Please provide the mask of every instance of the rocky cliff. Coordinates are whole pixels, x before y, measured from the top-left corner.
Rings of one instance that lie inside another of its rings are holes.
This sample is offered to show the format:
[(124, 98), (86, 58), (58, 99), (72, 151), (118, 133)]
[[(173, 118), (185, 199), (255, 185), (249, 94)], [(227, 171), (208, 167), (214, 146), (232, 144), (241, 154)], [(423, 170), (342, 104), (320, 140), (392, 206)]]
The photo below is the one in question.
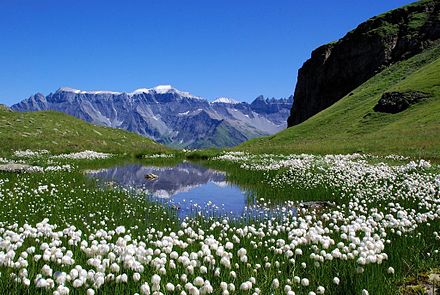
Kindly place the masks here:
[(337, 41), (320, 47), (313, 51), (311, 56), (298, 71), (298, 79), (294, 94), (294, 101), (288, 121), (288, 127), (300, 123), (333, 104), (380, 71), (391, 64), (406, 59), (422, 51), (440, 38), (440, 0), (426, 0), (396, 9), (368, 20), (360, 25), (341, 39)]

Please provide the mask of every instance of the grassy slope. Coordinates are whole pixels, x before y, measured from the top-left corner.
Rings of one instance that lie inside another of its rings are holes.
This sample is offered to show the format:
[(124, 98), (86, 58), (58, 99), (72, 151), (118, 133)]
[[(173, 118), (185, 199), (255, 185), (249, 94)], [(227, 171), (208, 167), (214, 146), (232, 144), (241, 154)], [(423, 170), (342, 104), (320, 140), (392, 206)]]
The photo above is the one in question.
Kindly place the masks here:
[[(397, 153), (412, 156), (439, 159), (440, 155), (440, 44), (410, 59), (391, 66), (375, 76), (363, 84), (341, 100), (301, 124), (289, 128), (273, 136), (260, 138), (248, 141), (238, 147), (238, 149), (256, 152), (285, 152), (334, 153), (365, 152), (381, 154)], [(375, 113), (372, 109), (384, 92), (392, 91), (414, 90), (432, 93), (432, 98), (411, 107), (403, 112), (396, 114)]]
[(85, 150), (90, 150), (121, 153), (154, 152), (165, 150), (166, 148), (145, 137), (140, 136), (133, 133), (118, 129), (96, 126), (62, 113), (52, 111), (30, 112), (13, 112), (5, 111), (0, 109), (0, 153), (4, 154), (19, 149), (47, 149), (53, 152), (67, 152)]

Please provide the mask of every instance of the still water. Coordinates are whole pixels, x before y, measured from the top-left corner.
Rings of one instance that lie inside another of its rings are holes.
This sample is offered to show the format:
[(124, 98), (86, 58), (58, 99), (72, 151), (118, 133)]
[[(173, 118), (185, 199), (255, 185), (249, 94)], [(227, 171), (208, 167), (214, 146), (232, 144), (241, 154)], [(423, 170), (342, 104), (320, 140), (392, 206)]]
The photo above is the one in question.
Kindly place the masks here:
[[(213, 212), (235, 216), (242, 215), (247, 204), (247, 198), (250, 194), (250, 192), (245, 191), (236, 185), (227, 182), (225, 172), (210, 169), (197, 164), (184, 162), (171, 167), (146, 166), (141, 164), (132, 164), (93, 171), (89, 171), (88, 175), (97, 179), (104, 184), (121, 186), (128, 189), (132, 189), (144, 193), (150, 197), (168, 204), (173, 207), (177, 208), (180, 216), (185, 216), (196, 211), (209, 212)], [(145, 177), (149, 174), (153, 174), (158, 177), (150, 180)]]

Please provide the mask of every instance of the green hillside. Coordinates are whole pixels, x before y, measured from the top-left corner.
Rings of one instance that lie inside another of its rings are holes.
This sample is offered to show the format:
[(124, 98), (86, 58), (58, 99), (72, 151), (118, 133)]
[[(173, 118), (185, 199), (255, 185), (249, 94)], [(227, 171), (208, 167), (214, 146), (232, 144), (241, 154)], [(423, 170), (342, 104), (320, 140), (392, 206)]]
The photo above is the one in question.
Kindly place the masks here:
[[(273, 136), (260, 138), (248, 141), (241, 145), (237, 149), (256, 152), (335, 153), (365, 152), (379, 154), (386, 154), (395, 153), (417, 157), (440, 159), (440, 46), (438, 44), (407, 60), (394, 64), (373, 77), (336, 103), (300, 124), (287, 129)], [(395, 91), (410, 91), (408, 90), (430, 93), (431, 97), (414, 105), (402, 112), (394, 114), (374, 112), (373, 108), (377, 103), (384, 92)]]
[(165, 150), (165, 147), (149, 139), (127, 131), (93, 125), (63, 113), (51, 111), (27, 112), (11, 112), (0, 108), (0, 145), (2, 154), (9, 153), (13, 150), (24, 149), (47, 149), (55, 153), (87, 150), (120, 153), (155, 152)]

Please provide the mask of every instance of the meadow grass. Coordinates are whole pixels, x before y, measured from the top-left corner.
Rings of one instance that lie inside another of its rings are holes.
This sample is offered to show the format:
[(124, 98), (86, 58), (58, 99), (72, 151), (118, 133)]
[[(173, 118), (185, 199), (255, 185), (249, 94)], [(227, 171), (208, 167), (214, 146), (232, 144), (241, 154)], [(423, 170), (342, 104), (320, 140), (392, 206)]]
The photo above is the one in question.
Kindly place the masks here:
[(129, 154), (163, 152), (169, 149), (146, 137), (138, 135), (134, 133), (119, 129), (93, 125), (84, 121), (63, 113), (52, 111), (22, 112), (13, 112), (0, 109), (0, 127), (1, 155), (7, 155), (17, 150), (31, 149), (34, 150), (46, 149), (56, 153), (66, 153), (76, 151), (90, 150), (123, 154)]

